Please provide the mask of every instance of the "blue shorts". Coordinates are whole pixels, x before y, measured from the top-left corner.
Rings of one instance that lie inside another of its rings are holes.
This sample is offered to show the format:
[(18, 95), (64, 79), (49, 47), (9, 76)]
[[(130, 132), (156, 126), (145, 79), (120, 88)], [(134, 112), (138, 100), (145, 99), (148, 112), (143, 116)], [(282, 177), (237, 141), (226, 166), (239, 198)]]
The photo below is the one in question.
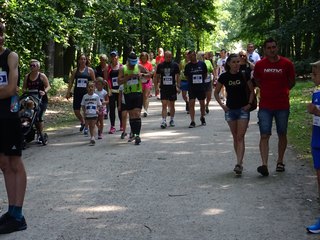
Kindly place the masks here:
[(318, 170), (319, 168), (320, 170), (320, 148), (313, 148), (311, 149), (312, 153), (313, 160), (314, 166), (314, 168)]
[(243, 119), (245, 120), (249, 120), (250, 118), (250, 112), (244, 110), (240, 108), (241, 109), (229, 109), (229, 111), (225, 112), (225, 119), (227, 122), (230, 121), (234, 121)]
[(288, 122), (290, 111), (289, 109), (285, 110), (275, 110), (259, 109), (258, 113), (259, 125), (260, 134), (263, 135), (271, 135), (272, 131), (272, 127), (273, 117), (275, 120), (277, 132), (279, 134), (286, 134), (287, 132)]
[(183, 91), (188, 91), (189, 89), (188, 85), (188, 81), (186, 80), (181, 80), (180, 85), (180, 90)]

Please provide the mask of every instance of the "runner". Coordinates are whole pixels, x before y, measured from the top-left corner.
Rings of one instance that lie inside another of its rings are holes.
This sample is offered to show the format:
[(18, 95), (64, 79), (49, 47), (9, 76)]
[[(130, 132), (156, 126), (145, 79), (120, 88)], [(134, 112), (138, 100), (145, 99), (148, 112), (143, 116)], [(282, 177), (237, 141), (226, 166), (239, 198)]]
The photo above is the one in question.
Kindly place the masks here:
[(150, 61), (149, 63), (149, 57), (147, 53), (148, 52), (142, 52), (140, 55), (139, 62), (140, 66), (141, 64), (145, 69), (149, 71), (149, 73), (143, 77), (142, 76), (142, 81), (143, 99), (143, 103), (144, 111), (143, 116), (146, 117), (148, 116), (149, 98), (150, 92), (152, 88), (152, 80), (151, 78), (153, 74), (153, 67), (151, 63)]
[(87, 135), (88, 134), (88, 130), (85, 123), (85, 120), (80, 111), (82, 98), (87, 92), (87, 85), (89, 81), (95, 81), (95, 75), (94, 70), (90, 67), (87, 66), (88, 62), (87, 57), (83, 54), (81, 54), (78, 59), (78, 67), (73, 70), (70, 78), (66, 95), (67, 100), (68, 99), (72, 96), (71, 94), (71, 90), (73, 86), (74, 88), (73, 99), (73, 107), (75, 115), (78, 119), (80, 122), (80, 131), (81, 133), (84, 129), (84, 134)]
[(193, 50), (189, 51), (189, 55), (190, 61), (185, 67), (184, 73), (188, 80), (189, 88), (188, 95), (189, 93), (189, 107), (191, 122), (188, 128), (193, 128), (196, 126), (195, 121), (195, 99), (197, 98), (200, 104), (201, 118), (200, 116), (201, 125), (206, 125), (205, 116), (205, 107), (206, 89), (205, 80), (207, 76), (207, 69), (206, 64), (202, 61), (198, 61), (196, 57), (196, 52)]
[(102, 106), (97, 110), (99, 111), (98, 116), (97, 123), (96, 123), (98, 130), (98, 139), (102, 139), (103, 137), (104, 119), (104, 117), (106, 113), (107, 106), (109, 102), (108, 92), (104, 89), (105, 82), (104, 81), (102, 77), (98, 77), (96, 81), (96, 88), (95, 92), (99, 97), (102, 104)]
[(141, 77), (145, 77), (148, 73), (146, 69), (142, 66), (138, 64), (138, 60), (137, 55), (133, 52), (131, 52), (128, 57), (127, 64), (121, 67), (119, 71), (119, 75), (118, 80), (119, 84), (124, 84), (124, 89), (123, 89), (125, 100), (126, 105), (129, 113), (129, 121), (131, 128), (132, 133), (135, 140), (135, 145), (139, 145), (141, 141), (140, 135), (141, 127), (141, 111), (143, 102), (142, 89), (142, 84)]
[(160, 85), (160, 93), (162, 105), (162, 117), (161, 128), (167, 128), (166, 116), (167, 118), (167, 108), (169, 105), (170, 113), (170, 128), (175, 126), (174, 118), (175, 114), (175, 102), (177, 99), (177, 93), (181, 93), (179, 88), (180, 84), (179, 73), (180, 72), (178, 64), (172, 61), (172, 54), (169, 50), (164, 53), (165, 61), (158, 65), (156, 74), (157, 78), (157, 84)]
[[(116, 131), (115, 125), (115, 121), (116, 115), (115, 116), (116, 108), (117, 108), (119, 104), (118, 100), (119, 96), (119, 87), (118, 80), (119, 70), (122, 65), (119, 63), (117, 51), (112, 51), (110, 54), (111, 60), (111, 64), (108, 65), (108, 76), (107, 80), (110, 91), (109, 96), (109, 107), (110, 127), (109, 134), (114, 134)], [(121, 124), (122, 118), (121, 112), (118, 108), (118, 116), (120, 124), (120, 131), (122, 131), (122, 122)]]
[(186, 50), (184, 54), (184, 59), (181, 61), (179, 66), (180, 70), (180, 80), (181, 78), (180, 85), (180, 89), (182, 93), (182, 96), (186, 104), (186, 111), (188, 115), (189, 113), (189, 101), (188, 96), (187, 94), (189, 89), (188, 88), (188, 81), (185, 75), (184, 74), (184, 70), (186, 65), (189, 61), (189, 50)]

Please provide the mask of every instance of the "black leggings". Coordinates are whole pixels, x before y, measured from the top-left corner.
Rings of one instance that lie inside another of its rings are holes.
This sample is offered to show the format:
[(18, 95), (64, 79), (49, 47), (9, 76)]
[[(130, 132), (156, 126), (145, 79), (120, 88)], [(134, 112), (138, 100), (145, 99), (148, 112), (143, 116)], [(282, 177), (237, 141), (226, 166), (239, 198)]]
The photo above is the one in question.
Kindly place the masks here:
[[(119, 95), (119, 93), (112, 93), (112, 96), (109, 97), (109, 112), (110, 122), (111, 126), (115, 126), (115, 113), (116, 107), (118, 110), (119, 103), (118, 99)], [(120, 121), (120, 125), (122, 121), (121, 111), (118, 111), (118, 117)]]

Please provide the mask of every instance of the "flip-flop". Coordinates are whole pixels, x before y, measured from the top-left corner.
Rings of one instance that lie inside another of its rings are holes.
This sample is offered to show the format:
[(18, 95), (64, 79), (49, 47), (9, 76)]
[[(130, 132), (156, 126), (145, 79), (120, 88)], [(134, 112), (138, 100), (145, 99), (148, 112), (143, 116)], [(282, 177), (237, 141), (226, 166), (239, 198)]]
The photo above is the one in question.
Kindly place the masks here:
[(284, 172), (285, 170), (285, 164), (281, 163), (277, 163), (276, 170), (276, 172)]

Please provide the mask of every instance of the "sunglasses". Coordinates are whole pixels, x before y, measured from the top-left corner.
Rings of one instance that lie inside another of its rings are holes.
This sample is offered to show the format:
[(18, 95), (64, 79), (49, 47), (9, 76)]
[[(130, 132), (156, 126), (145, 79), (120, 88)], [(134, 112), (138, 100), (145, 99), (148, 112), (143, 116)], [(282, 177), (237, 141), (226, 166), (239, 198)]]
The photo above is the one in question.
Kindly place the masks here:
[(36, 64), (30, 64), (30, 67), (36, 67)]

